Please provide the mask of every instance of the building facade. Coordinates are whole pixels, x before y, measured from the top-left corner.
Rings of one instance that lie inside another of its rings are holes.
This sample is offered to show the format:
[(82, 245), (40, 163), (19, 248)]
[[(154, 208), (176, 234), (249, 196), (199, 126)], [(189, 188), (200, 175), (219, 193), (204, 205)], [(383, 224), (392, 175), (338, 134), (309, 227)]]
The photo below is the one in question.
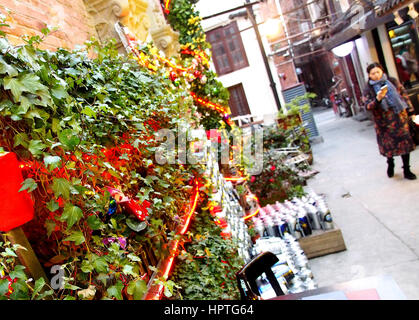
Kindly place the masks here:
[(28, 1), (20, 0), (0, 0), (0, 11), (6, 17), (6, 21), (10, 26), (7, 30), (9, 40), (15, 44), (22, 43), (21, 35), (36, 35), (43, 36), (42, 29), (48, 28), (53, 31), (42, 41), (41, 48), (55, 50), (60, 47), (72, 49), (88, 40), (93, 36), (102, 42), (114, 38), (122, 52), (123, 47), (115, 30), (114, 26), (116, 22), (120, 22), (129, 29), (133, 36), (140, 41), (148, 41), (153, 40), (156, 46), (168, 56), (178, 54), (178, 34), (172, 30), (166, 22), (159, 0), (79, 0), (67, 1), (47, 0), (43, 1), (39, 0)]
[[(268, 59), (269, 68), (274, 80), (270, 80), (261, 50), (258, 44), (257, 35), (247, 14), (243, 1), (237, 0), (229, 1), (216, 0), (212, 1), (199, 1), (196, 6), (203, 20), (202, 25), (207, 35), (207, 40), (212, 44), (212, 69), (219, 75), (219, 79), (230, 92), (230, 99), (229, 104), (233, 117), (252, 115), (255, 121), (264, 119), (271, 123), (285, 103), (283, 97), (279, 93), (279, 106), (275, 99), (273, 89), (280, 93), (281, 89), (280, 80), (273, 63), (273, 59)], [(252, 7), (258, 24), (261, 20), (259, 4)], [(269, 55), (269, 48), (266, 38), (261, 30), (264, 51)], [(223, 14), (218, 14), (238, 7), (243, 7)]]

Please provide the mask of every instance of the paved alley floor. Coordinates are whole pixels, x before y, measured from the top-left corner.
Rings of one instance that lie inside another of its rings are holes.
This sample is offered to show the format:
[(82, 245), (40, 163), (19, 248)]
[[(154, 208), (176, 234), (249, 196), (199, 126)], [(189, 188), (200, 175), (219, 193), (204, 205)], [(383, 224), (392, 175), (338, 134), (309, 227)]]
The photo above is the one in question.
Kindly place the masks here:
[[(403, 178), (401, 157), (395, 157), (395, 176), (390, 179), (386, 173), (387, 168), (386, 159), (379, 154), (374, 128), (371, 121), (360, 122), (350, 118), (336, 118), (331, 109), (315, 112), (315, 120), (324, 142), (312, 145), (314, 159), (313, 168), (320, 172), (308, 181), (308, 185), (317, 193), (325, 195), (336, 225), (341, 229), (347, 249), (342, 252), (311, 259), (310, 264), (315, 279), (320, 287), (365, 277), (388, 274), (392, 276), (408, 299), (419, 299), (419, 180), (410, 181)], [(419, 147), (411, 153), (411, 170), (419, 176)]]

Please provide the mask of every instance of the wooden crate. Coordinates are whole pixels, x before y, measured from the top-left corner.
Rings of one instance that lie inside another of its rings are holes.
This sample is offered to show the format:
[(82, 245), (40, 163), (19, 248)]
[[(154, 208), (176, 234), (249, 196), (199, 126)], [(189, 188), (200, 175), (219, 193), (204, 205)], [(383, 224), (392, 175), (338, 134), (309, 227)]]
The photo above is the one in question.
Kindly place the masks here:
[(346, 250), (346, 246), (343, 238), (341, 230), (335, 226), (335, 229), (325, 231), (321, 230), (314, 230), (312, 235), (302, 238), (298, 240), (300, 245), (302, 249), (305, 253), (308, 259), (323, 256), (329, 254), (338, 252)]

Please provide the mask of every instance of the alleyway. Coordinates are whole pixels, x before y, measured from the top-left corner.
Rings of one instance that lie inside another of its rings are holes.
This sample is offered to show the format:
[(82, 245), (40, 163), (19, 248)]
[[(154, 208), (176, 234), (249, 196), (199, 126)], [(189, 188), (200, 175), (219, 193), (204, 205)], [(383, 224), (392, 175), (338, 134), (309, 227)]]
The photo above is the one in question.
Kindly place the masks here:
[[(325, 194), (336, 225), (341, 229), (347, 247), (345, 251), (310, 260), (310, 265), (316, 280), (320, 287), (370, 276), (389, 274), (398, 284), (408, 299), (419, 299), (419, 180), (409, 181), (403, 178), (401, 158), (396, 158), (395, 176), (390, 180), (386, 174), (387, 167), (385, 158), (378, 153), (374, 128), (370, 121), (359, 122), (352, 119), (337, 119), (331, 109), (315, 112), (316, 124), (325, 142), (313, 145), (314, 160), (313, 167), (321, 172), (307, 183), (315, 192)], [(411, 155), (412, 171), (419, 176), (419, 147)]]

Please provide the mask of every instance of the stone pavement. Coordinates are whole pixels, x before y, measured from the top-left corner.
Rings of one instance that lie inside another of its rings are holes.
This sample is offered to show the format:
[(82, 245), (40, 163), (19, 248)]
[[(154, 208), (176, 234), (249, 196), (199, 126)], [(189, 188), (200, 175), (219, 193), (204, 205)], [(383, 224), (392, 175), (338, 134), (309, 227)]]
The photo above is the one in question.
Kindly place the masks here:
[[(308, 185), (317, 193), (325, 195), (336, 225), (341, 229), (347, 247), (346, 251), (311, 259), (310, 266), (319, 287), (371, 276), (388, 274), (392, 276), (408, 299), (419, 299), (419, 180), (410, 181), (403, 178), (401, 157), (395, 157), (395, 176), (390, 179), (386, 173), (387, 168), (386, 159), (379, 154), (374, 128), (371, 121), (358, 122), (351, 118), (336, 118), (331, 109), (315, 111), (315, 120), (324, 142), (312, 145), (314, 159), (313, 168), (320, 172), (308, 181)], [(419, 146), (411, 155), (411, 169), (419, 178)]]

